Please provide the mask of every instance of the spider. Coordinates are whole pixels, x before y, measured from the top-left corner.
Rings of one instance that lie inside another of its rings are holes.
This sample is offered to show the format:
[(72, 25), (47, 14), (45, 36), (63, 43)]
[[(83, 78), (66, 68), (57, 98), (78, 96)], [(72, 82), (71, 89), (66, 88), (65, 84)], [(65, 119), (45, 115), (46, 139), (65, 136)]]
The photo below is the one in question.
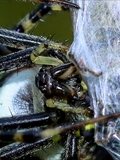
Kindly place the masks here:
[[(89, 118), (93, 114), (87, 107), (85, 111), (84, 107), (89, 104), (90, 105), (86, 98), (76, 95), (76, 91), (74, 88), (77, 88), (77, 93), (79, 92), (79, 88), (83, 88), (77, 81), (81, 81), (81, 77), (76, 78), (75, 74), (71, 79), (64, 80), (63, 75), (69, 70), (68, 68), (72, 67), (73, 73), (69, 73), (73, 75), (76, 70), (74, 65), (70, 63), (66, 65), (62, 65), (59, 67), (54, 67), (56, 68), (51, 67), (50, 62), (51, 59), (48, 56), (45, 60), (45, 62), (39, 62), (39, 58), (42, 58), (41, 53), (40, 56), (35, 53), (38, 49), (42, 52), (47, 49), (47, 54), (53, 59), (52, 65), (60, 65), (58, 64), (69, 62), (64, 53), (69, 48), (64, 46), (50, 41), (50, 42), (45, 39), (40, 38), (32, 36), (16, 33), (12, 31), (2, 30), (1, 28), (1, 33), (5, 37), (3, 34), (8, 35), (6, 34), (13, 35), (14, 41), (13, 46), (7, 44), (7, 51), (15, 52), (15, 56), (12, 54), (1, 58), (1, 71), (6, 71), (10, 69), (19, 68), (26, 66), (30, 66), (34, 63), (35, 64), (40, 64), (44, 65), (47, 64), (47, 66), (43, 66), (36, 77), (36, 86), (45, 94), (41, 94), (42, 98), (44, 97), (46, 101), (39, 102), (40, 107), (41, 106), (45, 105), (47, 112), (19, 117), (14, 117), (10, 118), (2, 119), (2, 126), (1, 124), (2, 129), (9, 129), (9, 125), (11, 129), (17, 128), (38, 127), (34, 120), (38, 119), (39, 125), (42, 124), (41, 130), (38, 135), (38, 130), (36, 129), (32, 131), (21, 132), (17, 135), (20, 135), (19, 140), (16, 141), (22, 140), (31, 144), (13, 144), (1, 149), (1, 159), (6, 159), (14, 158), (18, 159), (23, 156), (24, 157), (34, 151), (38, 150), (38, 148), (45, 148), (44, 146), (52, 145), (55, 141), (59, 141), (62, 145), (66, 142), (66, 149), (60, 149), (60, 153), (64, 159), (78, 159), (79, 155), (80, 154), (82, 158), (89, 156), (89, 159), (96, 158), (94, 155), (97, 147), (94, 143), (89, 140), (89, 137), (94, 137), (90, 135), (91, 130), (84, 129), (80, 131), (83, 137), (79, 138), (79, 134), (74, 130), (66, 133), (65, 135), (60, 132), (64, 132), (78, 127), (73, 125), (65, 127), (60, 127), (60, 130), (58, 132), (58, 128), (54, 128), (51, 130), (44, 130), (48, 125), (52, 125), (55, 127), (55, 123), (62, 125), (68, 122), (72, 123), (82, 119)], [(75, 114), (74, 106), (78, 107), (80, 105), (84, 106), (80, 108), (85, 112), (83, 116), (77, 117), (79, 112), (78, 109)], [(31, 137), (32, 133), (38, 137), (39, 138), (40, 134), (42, 139), (36, 142), (32, 143), (28, 140), (35, 140), (32, 138), (28, 138)], [(63, 121), (61, 123), (61, 119), (63, 119), (65, 112), (66, 107), (70, 113), (71, 107), (74, 111), (73, 115), (66, 112), (67, 118)], [(49, 132), (54, 130), (53, 136), (56, 132), (61, 133), (56, 140), (53, 138), (48, 138), (53, 134)], [(17, 137), (16, 131), (10, 132), (11, 136), (6, 136), (15, 140)], [(4, 133), (8, 133), (6, 131), (1, 133), (1, 139), (4, 141), (9, 141)], [(14, 59), (17, 54), (20, 55), (25, 55), (25, 57), (19, 58), (14, 64)], [(20, 71), (18, 71), (18, 76), (25, 78), (25, 74), (27, 77), (27, 71), (22, 77)], [(51, 105), (53, 107), (58, 107), (56, 112), (52, 109), (50, 109)], [(29, 125), (24, 123), (26, 123), (25, 119), (31, 119)], [(23, 90), (21, 97), (28, 97)], [(90, 149), (90, 147), (93, 149), (88, 156), (86, 152)], [(16, 27), (20, 32), (21, 28), (21, 23)], [(52, 83), (52, 90), (48, 91), (50, 83)], [(27, 86), (24, 86), (26, 90), (30, 93), (30, 91), (27, 84)], [(26, 113), (29, 112), (26, 108), (22, 108), (23, 113), (26, 109)], [(41, 45), (40, 42), (47, 42), (47, 44)], [(62, 79), (62, 83), (58, 83), (58, 79)], [(37, 90), (35, 93), (38, 99), (39, 99)], [(85, 131), (88, 131), (88, 136), (85, 136)], [(47, 87), (47, 84), (46, 79), (50, 79)], [(20, 43), (24, 39), (26, 44), (24, 44), (24, 40), (20, 46)], [(45, 137), (45, 133), (49, 133), (49, 135)], [(54, 57), (58, 57), (60, 59), (54, 59)], [(7, 122), (4, 127), (3, 122)], [(72, 82), (72, 88), (69, 86)], [(32, 43), (34, 47), (30, 47)], [(36, 48), (40, 43), (40, 45), (36, 50)], [(108, 117), (103, 117), (107, 120)], [(32, 109), (29, 111), (33, 113)], [(20, 119), (20, 123), (16, 125), (19, 121)], [(7, 156), (10, 152), (9, 158)], [(18, 28), (20, 25), (20, 31)], [(82, 150), (82, 146), (85, 148)], [(99, 150), (103, 150), (100, 147)], [(63, 94), (67, 97), (62, 96)], [(12, 111), (10, 114), (13, 115)], [(23, 38), (18, 38), (19, 36)], [(20, 106), (18, 110), (22, 107)], [(11, 124), (13, 120), (13, 125)], [(81, 148), (81, 153), (79, 153)], [(4, 153), (4, 158), (2, 156)], [(15, 35), (17, 38), (14, 38)], [(37, 42), (34, 40), (37, 39)], [(28, 42), (29, 39), (30, 45)], [(32, 76), (34, 76), (33, 72)], [(20, 103), (16, 103), (16, 105)], [(64, 106), (64, 108), (60, 106)], [(12, 149), (17, 148), (14, 150)], [(71, 100), (68, 99), (71, 98)], [(7, 123), (10, 122), (10, 124)]]

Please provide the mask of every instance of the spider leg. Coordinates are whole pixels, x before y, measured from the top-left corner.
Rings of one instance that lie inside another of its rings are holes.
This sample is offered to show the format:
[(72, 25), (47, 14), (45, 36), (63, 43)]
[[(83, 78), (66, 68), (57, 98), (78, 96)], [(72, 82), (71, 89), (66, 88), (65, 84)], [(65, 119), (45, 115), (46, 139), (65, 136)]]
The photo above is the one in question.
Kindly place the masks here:
[(63, 50), (67, 50), (69, 48), (59, 43), (56, 43), (47, 39), (47, 38), (40, 36), (42, 37), (38, 36), (30, 35), (24, 33), (20, 33), (18, 32), (5, 29), (0, 29), (0, 44), (5, 45), (3, 46), (19, 49), (25, 49), (31, 47), (40, 45), (42, 43), (47, 43), (51, 45), (52, 46), (57, 46), (57, 48), (59, 48)]
[[(60, 50), (61, 53), (61, 46), (58, 44), (50, 45), (52, 44), (47, 45), (47, 47), (48, 48), (46, 48), (42, 46), (46, 46), (43, 42), (42, 44), (40, 44), (37, 48), (36, 46), (28, 48), (27, 49), (18, 51), (5, 56), (0, 57), (0, 73), (2, 73), (17, 69), (22, 68), (26, 66), (29, 67), (33, 66), (37, 64), (42, 65), (51, 65), (56, 66), (62, 64), (63, 62), (57, 58), (52, 57), (49, 57), (49, 53), (48, 53), (47, 57), (41, 55), (42, 52), (48, 49), (51, 49), (53, 53), (54, 54), (55, 54), (55, 50)], [(63, 59), (64, 61), (64, 56)], [(48, 52), (50, 51), (46, 51)], [(57, 57), (57, 53), (56, 56)]]
[(65, 10), (69, 10), (69, 5), (68, 7), (61, 4), (62, 5), (60, 5), (56, 3), (57, 4), (49, 3), (41, 3), (37, 8), (25, 16), (13, 29), (14, 30), (18, 32), (27, 32), (37, 25), (38, 22), (40, 22), (40, 19), (44, 17), (46, 15), (51, 11), (56, 11)]
[(10, 159), (8, 160), (18, 159), (26, 156), (30, 154), (31, 155), (32, 153), (37, 151), (41, 149), (42, 150), (44, 146), (50, 144), (51, 146), (53, 142), (50, 138), (47, 138), (40, 140), (36, 142), (28, 144), (20, 143), (15, 143), (11, 144), (8, 146), (6, 146), (0, 149), (0, 159), (2, 160), (6, 160)]
[(34, 127), (38, 127), (46, 125), (51, 125), (49, 124), (56, 123), (59, 119), (60, 121), (60, 115), (56, 114), (58, 113), (53, 112), (49, 113), (45, 112), (41, 112), (41, 113), (32, 114), (28, 115), (17, 116), (9, 117), (0, 118), (0, 129), (3, 130), (18, 129), (22, 129)]
[(91, 119), (87, 121), (81, 122), (76, 123), (67, 125), (66, 126), (62, 126), (57, 128), (51, 129), (47, 129), (43, 131), (41, 131), (40, 136), (41, 134), (41, 138), (45, 138), (58, 134), (66, 132), (71, 130), (78, 129), (85, 126), (89, 124), (99, 123), (103, 121), (108, 121), (108, 120), (113, 118), (115, 119), (119, 117), (120, 117), (120, 113), (114, 113), (114, 114), (103, 116), (97, 118)]
[(68, 6), (78, 9), (81, 8), (79, 6), (74, 3), (66, 1), (67, 0), (62, 1), (64, 0), (30, 0), (28, 1), (35, 2), (45, 2), (50, 3), (48, 2), (61, 4)]

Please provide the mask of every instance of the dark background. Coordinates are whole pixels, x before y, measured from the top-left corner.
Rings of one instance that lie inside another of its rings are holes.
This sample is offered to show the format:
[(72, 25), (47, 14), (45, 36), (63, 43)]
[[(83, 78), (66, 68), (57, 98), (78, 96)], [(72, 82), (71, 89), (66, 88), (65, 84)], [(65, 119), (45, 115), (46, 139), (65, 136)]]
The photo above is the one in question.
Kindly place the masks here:
[[(53, 40), (60, 42), (64, 42), (67, 41), (66, 44), (70, 45), (72, 41), (72, 28), (70, 12), (68, 11), (55, 11), (53, 12), (52, 12), (48, 15), (44, 17), (44, 22), (40, 22), (39, 25), (30, 31), (30, 34), (39, 35), (49, 37), (50, 35), (54, 35)], [(37, 3), (25, 2), (14, 0), (0, 0), (0, 27), (10, 29), (18, 22), (28, 13), (34, 9), (39, 4)]]

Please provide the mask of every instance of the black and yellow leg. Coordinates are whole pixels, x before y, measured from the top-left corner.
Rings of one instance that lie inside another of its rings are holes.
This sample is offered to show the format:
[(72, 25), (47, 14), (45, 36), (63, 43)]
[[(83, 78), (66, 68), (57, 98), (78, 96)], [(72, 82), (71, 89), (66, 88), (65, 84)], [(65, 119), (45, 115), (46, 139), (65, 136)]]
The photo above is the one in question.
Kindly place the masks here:
[(55, 3), (46, 3), (44, 2), (42, 3), (34, 10), (30, 13), (25, 16), (13, 29), (14, 30), (16, 30), (18, 32), (27, 32), (35, 26), (40, 20), (41, 19), (51, 11), (56, 11), (67, 10), (69, 9), (69, 5), (59, 4), (57, 2)]

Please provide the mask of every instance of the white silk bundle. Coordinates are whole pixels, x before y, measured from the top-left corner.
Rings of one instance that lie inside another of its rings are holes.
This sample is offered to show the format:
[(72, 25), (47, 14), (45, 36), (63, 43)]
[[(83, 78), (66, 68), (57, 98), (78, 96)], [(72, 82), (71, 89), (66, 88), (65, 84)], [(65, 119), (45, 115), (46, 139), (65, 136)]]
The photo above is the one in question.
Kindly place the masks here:
[[(103, 115), (108, 115), (114, 113), (120, 112), (120, 1), (118, 0), (71, 0), (80, 6), (80, 9), (72, 11), (74, 38), (73, 44), (71, 46), (69, 51), (69, 55), (72, 60), (79, 70), (85, 81), (88, 86), (90, 96), (92, 100), (91, 102), (91, 106), (94, 111), (94, 117), (99, 117)], [(97, 144), (101, 145), (108, 150), (115, 160), (120, 160), (120, 118), (114, 119), (108, 121), (101, 124), (96, 124), (95, 131), (95, 140)]]

